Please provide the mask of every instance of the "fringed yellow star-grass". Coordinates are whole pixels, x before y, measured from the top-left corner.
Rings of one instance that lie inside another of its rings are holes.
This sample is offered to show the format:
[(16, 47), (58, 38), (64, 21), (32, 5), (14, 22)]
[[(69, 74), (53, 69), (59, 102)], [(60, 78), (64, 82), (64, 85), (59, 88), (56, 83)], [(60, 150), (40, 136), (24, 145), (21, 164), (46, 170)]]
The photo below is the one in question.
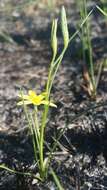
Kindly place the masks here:
[(46, 93), (44, 92), (39, 95), (37, 95), (34, 91), (30, 90), (28, 91), (28, 95), (24, 95), (23, 93), (18, 95), (21, 100), (21, 101), (18, 102), (17, 105), (24, 105), (22, 104), (28, 105), (32, 104), (38, 106), (42, 104), (51, 106), (52, 107), (57, 107), (55, 104), (49, 101), (45, 100), (46, 96)]

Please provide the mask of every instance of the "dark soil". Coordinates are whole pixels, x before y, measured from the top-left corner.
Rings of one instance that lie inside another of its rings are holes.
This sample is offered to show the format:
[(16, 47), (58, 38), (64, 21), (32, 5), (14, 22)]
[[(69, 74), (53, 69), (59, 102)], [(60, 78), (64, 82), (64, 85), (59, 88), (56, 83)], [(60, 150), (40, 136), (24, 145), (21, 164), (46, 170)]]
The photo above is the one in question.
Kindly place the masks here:
[[(78, 36), (72, 43), (67, 51), (54, 83), (52, 90), (52, 97), (55, 101), (57, 105), (57, 109), (53, 108), (50, 109), (49, 119), (46, 132), (46, 141), (50, 146), (52, 143), (52, 135), (57, 136), (62, 128), (67, 127), (66, 131), (60, 140), (60, 144), (55, 153), (52, 164), (65, 190), (93, 190), (98, 189), (103, 190), (107, 190), (107, 75), (107, 69), (103, 70), (98, 90), (97, 101), (91, 100), (81, 86), (83, 81), (82, 72), (81, 45), (79, 38)], [(17, 96), (21, 86), (26, 91), (29, 89), (33, 89), (38, 92), (43, 91), (46, 83), (49, 64), (51, 57), (50, 41), (51, 22), (53, 15), (57, 15), (60, 7), (57, 8), (54, 14), (51, 13), (45, 9), (39, 9), (36, 7), (34, 12), (21, 12), (18, 17), (10, 17), (5, 12), (5, 17), (1, 11), (1, 26), (5, 28), (5, 31), (9, 33), (14, 42), (11, 44), (2, 39), (0, 43), (0, 162), (11, 168), (15, 169), (18, 171), (31, 171), (35, 169), (31, 139), (28, 134), (27, 123), (22, 108), (17, 107), (16, 104), (18, 100)], [(38, 182), (32, 178), (9, 173), (9, 172), (0, 169), (0, 190), (55, 190), (57, 189), (53, 181), (50, 176), (43, 184)], [(93, 56), (96, 64), (99, 64), (107, 55), (107, 28), (103, 18), (97, 11), (94, 11), (92, 18), (92, 30)], [(64, 3), (66, 4), (69, 21), (69, 30), (71, 34), (75, 31), (75, 27), (78, 19), (78, 15), (76, 11), (76, 7), (72, 0)], [(61, 34), (59, 29), (59, 53), (62, 46)], [(104, 104), (100, 107), (89, 109), (89, 107), (95, 107), (102, 102)], [(74, 119), (79, 113), (83, 113), (85, 111), (78, 119)], [(93, 3), (89, 4), (89, 10), (93, 5)], [(46, 156), (48, 152), (46, 149)]]

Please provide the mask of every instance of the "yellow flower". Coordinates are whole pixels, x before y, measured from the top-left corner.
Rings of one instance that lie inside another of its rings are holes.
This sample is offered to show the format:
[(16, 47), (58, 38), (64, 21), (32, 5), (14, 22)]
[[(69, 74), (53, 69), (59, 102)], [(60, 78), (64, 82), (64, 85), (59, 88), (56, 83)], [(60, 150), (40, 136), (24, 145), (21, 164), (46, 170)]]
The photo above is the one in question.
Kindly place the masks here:
[(58, 107), (53, 103), (45, 100), (46, 94), (45, 92), (40, 94), (41, 95), (37, 95), (34, 91), (30, 90), (28, 92), (28, 95), (21, 94), (17, 95), (19, 96), (20, 99), (21, 97), (21, 101), (19, 101), (17, 105), (23, 105), (23, 104), (27, 105), (32, 104), (38, 106), (42, 104), (51, 106), (52, 107)]

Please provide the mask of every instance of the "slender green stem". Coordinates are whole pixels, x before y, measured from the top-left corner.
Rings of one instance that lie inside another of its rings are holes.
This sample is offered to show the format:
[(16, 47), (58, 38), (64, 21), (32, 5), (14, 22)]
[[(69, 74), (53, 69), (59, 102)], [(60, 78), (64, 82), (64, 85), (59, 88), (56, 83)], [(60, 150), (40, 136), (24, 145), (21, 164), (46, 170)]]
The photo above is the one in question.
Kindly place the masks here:
[(42, 177), (44, 177), (44, 150), (43, 152), (44, 148), (44, 132), (46, 124), (46, 122), (48, 111), (48, 106), (45, 106), (45, 108), (42, 121), (40, 132), (40, 172)]
[(90, 16), (95, 9), (97, 7), (94, 7), (88, 14), (78, 28), (74, 34), (70, 37), (69, 42), (69, 43), (77, 36), (84, 25), (87, 21)]
[(101, 1), (103, 4), (103, 9), (106, 14), (107, 12), (107, 1), (105, 0), (101, 0)]
[(58, 70), (63, 58), (67, 48), (64, 48), (61, 54), (58, 58), (54, 64), (55, 70), (52, 76), (50, 84), (49, 91), (51, 91), (52, 85), (54, 81), (56, 74)]
[(101, 76), (102, 71), (105, 64), (105, 60), (101, 62), (99, 66), (97, 75), (96, 80), (96, 89), (97, 89)]
[[(81, 29), (81, 33), (82, 47), (82, 52), (84, 63), (84, 68), (86, 68), (86, 51), (87, 47), (85, 46), (87, 46), (86, 33), (86, 26), (85, 28), (86, 22)], [(80, 11), (80, 22), (82, 22), (87, 15), (85, 13), (83, 0), (77, 0), (77, 5)]]
[[(93, 62), (92, 49), (91, 41), (90, 36), (90, 28), (88, 20), (86, 23), (87, 40), (89, 54), (89, 58), (90, 70), (90, 74), (91, 80), (93, 87), (93, 91), (96, 95), (96, 88), (95, 81), (94, 66)], [(86, 17), (88, 13), (87, 12), (86, 0), (84, 0), (85, 15)]]
[(35, 121), (34, 119), (35, 123), (35, 126), (38, 138), (39, 141), (40, 138), (40, 133), (39, 128), (38, 115), (37, 116), (38, 112), (37, 106), (35, 106), (34, 109), (34, 117)]
[[(105, 10), (101, 9), (97, 4), (96, 7), (105, 17), (107, 17), (107, 9), (105, 13)], [(106, 18), (106, 19), (107, 19), (107, 18)]]
[(51, 80), (54, 67), (55, 55), (56, 54), (54, 54), (51, 62), (48, 76), (48, 80), (46, 86), (46, 94), (47, 92), (46, 100), (48, 100), (50, 95), (50, 91), (49, 90), (50, 86), (50, 82)]
[[(36, 150), (35, 151), (37, 152), (39, 150), (39, 137), (37, 132), (37, 129), (35, 124), (35, 121), (34, 120), (35, 118), (33, 117), (34, 115), (32, 113), (30, 114), (32, 125), (33, 126), (33, 136), (34, 136), (34, 141), (36, 146), (35, 146)], [(37, 154), (37, 153), (36, 153)], [(37, 155), (36, 156), (37, 156)], [(37, 159), (38, 160), (38, 159)]]
[[(47, 117), (49, 106), (50, 105), (45, 105), (44, 108), (43, 116), (40, 130), (40, 168), (41, 176), (44, 177), (44, 172), (45, 174), (44, 167), (44, 150), (43, 152), (44, 148), (44, 132), (46, 124)], [(49, 71), (47, 84), (46, 87), (46, 100), (49, 100), (50, 92), (49, 90), (50, 84), (51, 79), (53, 70), (53, 64), (55, 59), (55, 55), (54, 54), (51, 62)]]

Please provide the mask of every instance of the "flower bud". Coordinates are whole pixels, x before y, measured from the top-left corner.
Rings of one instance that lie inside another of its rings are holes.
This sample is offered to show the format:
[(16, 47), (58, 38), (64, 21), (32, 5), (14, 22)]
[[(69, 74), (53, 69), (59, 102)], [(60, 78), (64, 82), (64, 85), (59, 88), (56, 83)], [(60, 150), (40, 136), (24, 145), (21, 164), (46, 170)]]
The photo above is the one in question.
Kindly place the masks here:
[(57, 53), (57, 19), (54, 19), (52, 23), (51, 36), (51, 46), (55, 57)]
[(67, 47), (69, 42), (69, 37), (68, 26), (67, 21), (66, 12), (64, 7), (63, 5), (61, 12), (61, 24), (62, 32), (64, 43), (64, 47)]

